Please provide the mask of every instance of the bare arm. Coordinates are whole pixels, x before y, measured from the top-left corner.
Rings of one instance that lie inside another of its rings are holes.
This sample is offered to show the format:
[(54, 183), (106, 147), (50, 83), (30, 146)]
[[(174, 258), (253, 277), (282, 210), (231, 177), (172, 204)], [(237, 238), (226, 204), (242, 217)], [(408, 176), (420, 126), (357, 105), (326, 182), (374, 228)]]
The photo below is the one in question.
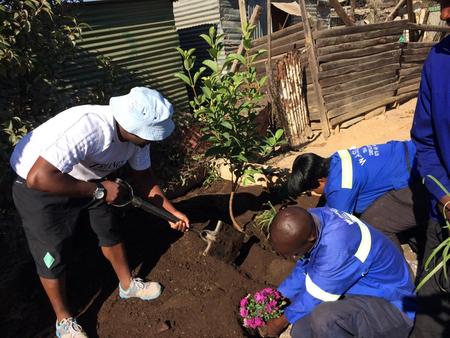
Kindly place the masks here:
[(154, 204), (163, 208), (173, 214), (181, 220), (176, 223), (170, 223), (172, 228), (181, 231), (187, 231), (189, 227), (189, 220), (186, 215), (177, 210), (173, 205), (167, 198), (156, 183), (152, 170), (151, 168), (141, 171), (131, 170), (131, 177), (134, 183), (134, 187), (138, 195), (146, 198)]
[[(72, 197), (92, 197), (94, 192), (97, 187), (96, 183), (78, 180), (71, 176), (62, 172), (43, 158), (39, 157), (29, 172), (26, 179), (28, 188), (46, 192), (57, 195), (60, 195)], [(112, 181), (104, 181), (100, 183), (106, 188), (106, 202), (109, 203), (114, 202), (124, 190), (120, 185)]]

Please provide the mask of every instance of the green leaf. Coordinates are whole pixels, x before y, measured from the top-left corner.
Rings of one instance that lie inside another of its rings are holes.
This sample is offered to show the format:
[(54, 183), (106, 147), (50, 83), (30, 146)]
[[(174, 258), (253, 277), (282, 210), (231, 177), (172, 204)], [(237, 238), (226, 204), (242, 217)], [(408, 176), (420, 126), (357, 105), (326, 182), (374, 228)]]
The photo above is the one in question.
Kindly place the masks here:
[(209, 68), (214, 72), (218, 72), (218, 67), (217, 63), (211, 60), (205, 60), (204, 59), (203, 64)]
[(198, 79), (201, 75), (206, 69), (205, 67), (200, 67), (200, 68), (194, 75), (193, 80), (194, 86), (197, 83)]
[(194, 48), (192, 48), (187, 51), (187, 56), (190, 56), (194, 53), (196, 49)]
[(182, 48), (178, 47), (175, 47), (175, 48), (179, 53), (180, 54), (184, 57), (185, 56), (185, 52)]
[(274, 135), (276, 139), (277, 140), (281, 139), (282, 135), (283, 137), (284, 131), (283, 129), (278, 129), (275, 133), (275, 135)]
[(183, 63), (184, 67), (187, 71), (190, 71), (191, 70), (193, 66), (193, 62), (192, 62), (193, 60), (189, 57), (190, 58), (186, 58)]
[(246, 64), (246, 60), (244, 56), (236, 53), (232, 53), (228, 55), (227, 59), (236, 60), (237, 60), (242, 64)]
[(214, 47), (212, 40), (209, 36), (205, 34), (201, 34), (200, 37), (204, 39), (208, 44), (209, 46)]
[(178, 78), (184, 82), (189, 86), (192, 86), (192, 84), (189, 78), (189, 77), (184, 74), (180, 72), (176, 73), (173, 75)]
[(233, 130), (233, 128), (232, 124), (228, 121), (223, 121), (222, 120), (221, 125), (230, 130)]

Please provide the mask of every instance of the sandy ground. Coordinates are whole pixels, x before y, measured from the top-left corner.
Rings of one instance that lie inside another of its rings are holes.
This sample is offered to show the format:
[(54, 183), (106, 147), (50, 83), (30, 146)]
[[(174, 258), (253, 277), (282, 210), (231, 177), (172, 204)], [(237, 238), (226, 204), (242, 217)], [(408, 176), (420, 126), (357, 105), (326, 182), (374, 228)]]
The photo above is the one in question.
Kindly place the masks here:
[(388, 110), (383, 114), (360, 122), (331, 135), (328, 139), (324, 139), (321, 134), (312, 142), (305, 147), (298, 151), (293, 151), (275, 158), (268, 163), (281, 168), (290, 168), (296, 156), (302, 153), (312, 152), (322, 156), (329, 156), (338, 150), (348, 148), (354, 146), (358, 147), (369, 144), (385, 143), (390, 140), (405, 140), (410, 138), (410, 131), (417, 99), (413, 99), (394, 109)]

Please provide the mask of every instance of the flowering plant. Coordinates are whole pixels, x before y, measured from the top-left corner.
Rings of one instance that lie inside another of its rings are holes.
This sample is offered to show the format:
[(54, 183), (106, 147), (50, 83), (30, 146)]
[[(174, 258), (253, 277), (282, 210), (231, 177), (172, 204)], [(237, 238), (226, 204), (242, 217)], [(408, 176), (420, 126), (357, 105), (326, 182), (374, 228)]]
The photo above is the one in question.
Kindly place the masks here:
[(287, 303), (285, 299), (281, 296), (280, 292), (275, 289), (269, 288), (265, 288), (252, 295), (249, 294), (240, 300), (240, 315), (243, 319), (243, 325), (248, 328), (255, 329), (265, 325), (268, 320), (278, 318), (281, 316)]

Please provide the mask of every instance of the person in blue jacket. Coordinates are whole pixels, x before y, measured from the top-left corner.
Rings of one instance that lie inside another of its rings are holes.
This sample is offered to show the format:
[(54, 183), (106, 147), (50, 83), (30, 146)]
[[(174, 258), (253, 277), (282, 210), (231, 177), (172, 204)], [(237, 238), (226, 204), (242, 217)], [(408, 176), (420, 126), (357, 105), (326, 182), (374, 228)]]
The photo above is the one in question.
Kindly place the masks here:
[(407, 337), (412, 327), (415, 314), (415, 304), (414, 285), (406, 262), (393, 243), (377, 230), (350, 214), (331, 208), (325, 207), (306, 210), (299, 207), (289, 207), (279, 211), (272, 222), (270, 230), (270, 242), (274, 249), (283, 256), (301, 256), (294, 269), (278, 288), (284, 297), (289, 298), (289, 304), (280, 318), (271, 320), (267, 324), (260, 332), (264, 336), (278, 336), (291, 322), (293, 326), (291, 333), (292, 338), (327, 337), (333, 338), (350, 337)]
[[(436, 247), (449, 236), (450, 204), (450, 36), (448, 36), (432, 48), (423, 67), (417, 105), (411, 132), (412, 138), (417, 148), (416, 158), (419, 172), (431, 197), (431, 216), (427, 227), (424, 259), (426, 260)], [(414, 337), (450, 337), (450, 283), (441, 269), (419, 290), (418, 295), (420, 310), (417, 317), (414, 332)], [(450, 27), (450, 0), (442, 0), (441, 5), (441, 17)], [(432, 263), (428, 270), (422, 273), (421, 279), (435, 267)], [(442, 257), (438, 256), (434, 263), (437, 264), (442, 261)], [(447, 270), (450, 270), (450, 261), (447, 261)]]
[(301, 154), (294, 161), (288, 183), (289, 195), (296, 196), (301, 193), (311, 191), (320, 194), (324, 194), (327, 206), (353, 214), (360, 215), (363, 220), (373, 225), (386, 234), (400, 248), (400, 243), (396, 235), (410, 229), (422, 223), (426, 223), (426, 194), (421, 192), (422, 188), (415, 172), (414, 156), (416, 150), (413, 141), (391, 141), (384, 144), (368, 145), (358, 148), (354, 148), (338, 151), (329, 158), (324, 158), (312, 153)]

